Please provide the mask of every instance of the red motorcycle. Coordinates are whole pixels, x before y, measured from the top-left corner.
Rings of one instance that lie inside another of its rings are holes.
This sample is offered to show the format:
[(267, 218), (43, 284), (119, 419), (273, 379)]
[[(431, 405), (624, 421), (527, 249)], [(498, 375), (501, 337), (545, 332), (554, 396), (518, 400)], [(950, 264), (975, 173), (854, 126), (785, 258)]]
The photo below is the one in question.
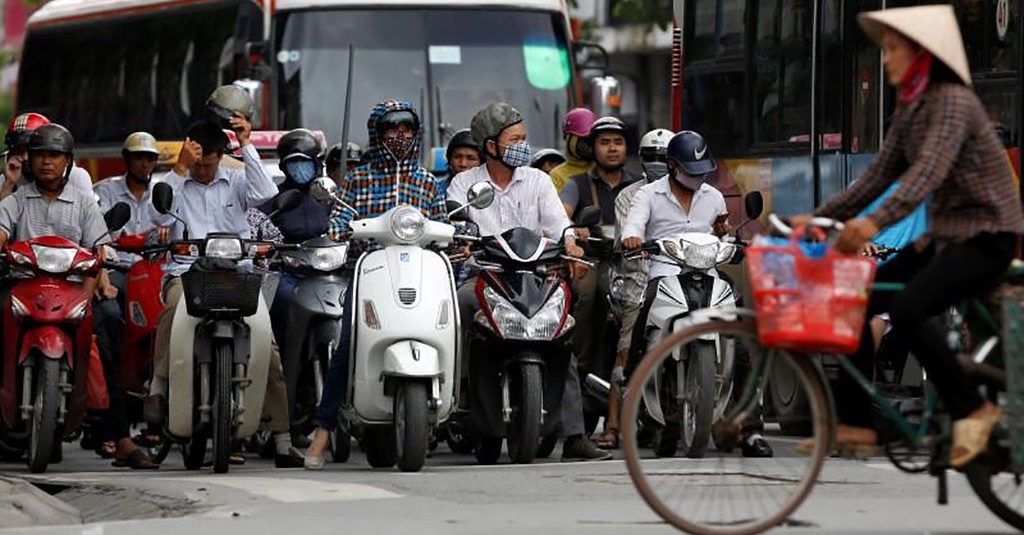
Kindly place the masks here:
[(157, 321), (164, 306), (161, 296), (165, 247), (147, 247), (145, 235), (124, 235), (115, 240), (113, 247), (119, 251), (142, 255), (141, 259), (129, 265), (107, 265), (126, 273), (125, 317), (126, 321), (121, 363), (119, 372), (122, 386), (128, 398), (142, 399), (147, 393), (146, 382), (151, 375), (150, 370), (154, 352)]

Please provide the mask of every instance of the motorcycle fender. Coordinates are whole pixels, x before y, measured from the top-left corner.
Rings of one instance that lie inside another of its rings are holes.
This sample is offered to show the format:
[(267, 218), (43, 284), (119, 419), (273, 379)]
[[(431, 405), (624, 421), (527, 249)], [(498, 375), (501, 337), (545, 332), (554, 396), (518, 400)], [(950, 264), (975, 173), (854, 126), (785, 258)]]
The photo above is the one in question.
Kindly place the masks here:
[(657, 370), (655, 378), (645, 384), (642, 391), (642, 397), (644, 404), (644, 408), (648, 415), (660, 425), (665, 426), (665, 419), (661, 407), (659, 390), (657, 386), (664, 369), (664, 368)]
[[(72, 354), (73, 342), (70, 336), (55, 325), (43, 325), (32, 329), (24, 333), (19, 358), (19, 364), (24, 363), (34, 350), (38, 350), (44, 357), (51, 359), (61, 359), (65, 354)], [(73, 367), (73, 362), (68, 358), (68, 365)]]
[(436, 349), (428, 345), (412, 340), (405, 340), (393, 344), (386, 348), (384, 354), (384, 362), (381, 375), (385, 377), (437, 377), (442, 375), (439, 356)]
[(186, 301), (183, 297), (178, 303), (174, 314), (170, 338), (168, 387), (168, 431), (174, 436), (184, 438), (191, 437), (193, 433), (194, 400), (193, 400), (196, 370), (194, 359), (195, 336), (201, 319), (188, 315)]

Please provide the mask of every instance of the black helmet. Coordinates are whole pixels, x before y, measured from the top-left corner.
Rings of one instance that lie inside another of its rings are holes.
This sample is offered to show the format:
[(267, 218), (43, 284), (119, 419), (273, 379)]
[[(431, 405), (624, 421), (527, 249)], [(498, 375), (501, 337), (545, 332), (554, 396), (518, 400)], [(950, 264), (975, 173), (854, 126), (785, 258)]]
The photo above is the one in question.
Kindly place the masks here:
[(470, 129), (463, 129), (455, 133), (448, 143), (446, 150), (446, 159), (450, 161), (452, 156), (453, 151), (457, 148), (470, 148), (477, 152), (478, 156), (480, 155), (480, 147), (474, 139)]
[(323, 149), (321, 143), (312, 132), (306, 129), (300, 128), (291, 131), (286, 134), (279, 140), (276, 150), (278, 158), (281, 162), (297, 157), (300, 157), (312, 160), (318, 160), (322, 155)]
[(67, 154), (69, 157), (73, 157), (74, 149), (74, 140), (72, 134), (64, 127), (55, 123), (51, 123), (40, 127), (33, 132), (29, 139), (27, 148), (30, 153), (36, 151), (49, 151), (63, 153)]
[(681, 131), (670, 140), (667, 150), (667, 157), (670, 162), (674, 162), (681, 166), (686, 174), (693, 176), (702, 176), (717, 171), (717, 165), (706, 141), (700, 134), (692, 131)]
[(215, 152), (225, 152), (229, 143), (229, 138), (219, 126), (213, 122), (208, 120), (194, 123), (186, 130), (186, 137), (198, 143), (202, 148), (204, 154), (209, 154)]
[(619, 119), (615, 117), (601, 117), (593, 123), (588, 137), (592, 144), (600, 133), (618, 133), (625, 137), (627, 130), (626, 125)]
[(364, 156), (361, 146), (354, 142), (350, 141), (347, 142), (346, 159), (346, 163), (353, 163), (357, 164), (362, 163)]

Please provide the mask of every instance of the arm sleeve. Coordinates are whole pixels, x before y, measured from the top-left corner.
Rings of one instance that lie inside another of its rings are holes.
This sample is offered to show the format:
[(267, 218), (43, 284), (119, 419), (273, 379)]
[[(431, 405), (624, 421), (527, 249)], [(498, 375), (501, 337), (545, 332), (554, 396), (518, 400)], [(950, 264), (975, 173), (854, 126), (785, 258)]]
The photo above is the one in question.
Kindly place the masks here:
[(901, 152), (898, 147), (898, 134), (890, 130), (891, 136), (887, 136), (879, 153), (861, 177), (842, 193), (832, 198), (813, 212), (817, 216), (826, 217), (844, 221), (854, 217), (885, 191), (895, 180), (905, 166)]
[(448, 200), (452, 200), (464, 205), (468, 202), (467, 197), (469, 181), (465, 175), (461, 173), (450, 180), (446, 192)]
[(251, 206), (257, 206), (270, 200), (278, 194), (278, 189), (264, 168), (257, 151), (251, 143), (242, 148), (242, 156), (245, 167), (245, 181), (247, 208)]
[(615, 227), (616, 233), (616, 240), (620, 241), (624, 236), (623, 232), (625, 223), (629, 213), (630, 207), (630, 202), (635, 195), (635, 191), (631, 192), (625, 190), (615, 197), (615, 211), (616, 223)]
[(86, 196), (83, 200), (83, 204), (81, 217), (82, 237), (82, 241), (81, 245), (85, 247), (91, 247), (99, 241), (108, 230), (99, 206), (93, 198)]
[(107, 186), (108, 182), (105, 180), (96, 184), (92, 189), (97, 199), (98, 204), (101, 211), (105, 211), (110, 209), (114, 203), (112, 202), (111, 195)]
[(884, 228), (899, 221), (913, 213), (929, 195), (947, 179), (960, 153), (964, 142), (968, 136), (972, 115), (984, 113), (961, 95), (945, 93), (928, 107), (930, 113), (924, 139), (916, 159), (898, 179), (900, 185), (880, 207), (870, 217), (879, 228)]
[(11, 195), (0, 201), (0, 228), (9, 238), (14, 235), (15, 229), (20, 213), (20, 204), (17, 195)]
[(565, 229), (573, 224), (567, 216), (564, 207), (552, 182), (546, 178), (537, 180), (538, 188), (538, 197), (537, 201), (539, 206), (540, 222), (544, 234), (550, 239), (561, 240)]
[(574, 212), (578, 208), (580, 197), (579, 191), (576, 181), (571, 180), (564, 185), (561, 191), (560, 196), (562, 203), (573, 208)]
[[(328, 224), (327, 236), (334, 241), (343, 241), (349, 230), (349, 224), (353, 217), (351, 211), (341, 205), (336, 203), (332, 208)], [(360, 208), (355, 205), (356, 194), (355, 189), (355, 178), (353, 174), (346, 175), (343, 186), (342, 200), (348, 205), (358, 210)]]
[(426, 172), (429, 206), (429, 218), (432, 220), (447, 223), (446, 199), (440, 184), (432, 174)]
[(622, 232), (622, 238), (634, 237), (644, 239), (646, 235), (646, 230), (650, 215), (651, 192), (645, 188), (641, 188), (635, 194), (630, 204), (628, 214)]

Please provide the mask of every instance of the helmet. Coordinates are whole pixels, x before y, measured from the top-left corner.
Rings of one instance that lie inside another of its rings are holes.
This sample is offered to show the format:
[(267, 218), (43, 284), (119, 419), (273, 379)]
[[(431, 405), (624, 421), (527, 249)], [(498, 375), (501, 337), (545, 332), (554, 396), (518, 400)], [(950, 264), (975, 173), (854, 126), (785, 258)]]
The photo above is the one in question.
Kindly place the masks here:
[(588, 137), (592, 140), (596, 139), (597, 135), (602, 132), (606, 133), (611, 132), (618, 133), (625, 136), (627, 130), (625, 124), (619, 119), (615, 117), (602, 117), (594, 122), (592, 126)]
[(564, 136), (573, 135), (580, 137), (587, 137), (590, 133), (592, 126), (597, 119), (596, 115), (588, 109), (584, 108), (574, 108), (566, 113), (564, 117), (562, 130)]
[(479, 156), (480, 150), (480, 146), (474, 139), (470, 129), (464, 129), (456, 132), (450, 140), (446, 149), (446, 159), (450, 161), (452, 156), (452, 152), (457, 148), (470, 148), (477, 152)]
[(303, 158), (311, 160), (316, 160), (321, 157), (323, 150), (320, 142), (312, 132), (306, 129), (300, 128), (291, 131), (281, 137), (277, 145), (276, 151), (279, 160), (283, 162), (293, 158)]
[(547, 148), (537, 151), (533, 156), (530, 167), (539, 168), (544, 161), (551, 159), (557, 159), (561, 163), (565, 161), (565, 158), (561, 152), (555, 149)]
[(130, 154), (135, 153), (145, 153), (154, 155), (159, 157), (160, 151), (158, 147), (156, 138), (146, 132), (136, 132), (129, 135), (124, 142), (122, 149), (122, 155), (126, 157)]
[(717, 171), (717, 165), (706, 141), (700, 134), (692, 131), (683, 131), (672, 137), (667, 148), (667, 158), (681, 166), (686, 174), (693, 176), (701, 176)]
[(238, 113), (251, 120), (253, 114), (255, 105), (252, 97), (245, 89), (235, 85), (227, 85), (219, 87), (212, 92), (206, 103), (207, 109), (226, 123), (236, 113)]
[(28, 150), (30, 153), (36, 151), (49, 151), (63, 153), (72, 156), (74, 152), (74, 139), (70, 132), (64, 127), (56, 123), (52, 123), (38, 127), (31, 135), (28, 142)]
[(18, 115), (10, 121), (5, 138), (5, 143), (9, 150), (26, 145), (32, 132), (40, 127), (51, 123), (48, 118), (40, 114), (31, 112)]
[[(346, 163), (361, 163), (363, 159), (363, 151), (360, 145), (354, 142), (351, 141), (347, 142), (346, 159)], [(340, 151), (340, 143), (338, 147)]]
[(487, 140), (497, 138), (506, 128), (523, 122), (524, 118), (519, 111), (507, 103), (501, 102), (492, 104), (476, 113), (471, 121), (471, 129), (472, 137), (481, 148)]
[(674, 135), (670, 130), (662, 129), (655, 129), (644, 135), (641, 140), (639, 152), (642, 159), (651, 156), (657, 156), (666, 157), (669, 143)]

